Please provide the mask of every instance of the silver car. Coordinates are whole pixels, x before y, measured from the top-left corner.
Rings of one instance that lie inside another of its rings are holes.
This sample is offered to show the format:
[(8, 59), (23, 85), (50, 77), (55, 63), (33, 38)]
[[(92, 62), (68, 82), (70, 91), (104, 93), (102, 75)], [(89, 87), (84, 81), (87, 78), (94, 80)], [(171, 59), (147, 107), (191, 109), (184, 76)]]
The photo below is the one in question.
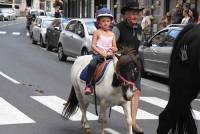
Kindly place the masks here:
[(67, 57), (67, 56), (76, 57), (81, 55), (85, 55), (90, 53), (88, 52), (91, 51), (91, 45), (93, 32), (97, 29), (96, 26), (96, 19), (88, 18), (84, 18), (80, 19), (71, 19), (68, 24), (67, 23), (66, 29), (61, 32), (58, 44), (58, 57), (60, 61), (65, 61)]
[(170, 57), (173, 46), (173, 44), (176, 38), (179, 33), (183, 28), (183, 24), (182, 26), (172, 26), (174, 25), (167, 27), (158, 32), (146, 42), (142, 44), (139, 48), (139, 54), (141, 58), (142, 64), (142, 70), (143, 74), (145, 72), (151, 73), (155, 75), (160, 76), (167, 78), (169, 77), (169, 67)]
[(11, 20), (15, 20), (16, 19), (16, 15), (13, 9), (11, 8), (1, 8), (0, 10), (0, 14), (2, 17), (3, 22), (5, 20), (9, 20), (7, 21)]
[(49, 27), (52, 22), (53, 22), (54, 18), (48, 17), (42, 16), (44, 17), (37, 17), (35, 23), (34, 21), (33, 27), (31, 33), (32, 42), (33, 44), (37, 44), (37, 42), (40, 42), (40, 46), (43, 47), (45, 46), (46, 42), (46, 32), (48, 25)]

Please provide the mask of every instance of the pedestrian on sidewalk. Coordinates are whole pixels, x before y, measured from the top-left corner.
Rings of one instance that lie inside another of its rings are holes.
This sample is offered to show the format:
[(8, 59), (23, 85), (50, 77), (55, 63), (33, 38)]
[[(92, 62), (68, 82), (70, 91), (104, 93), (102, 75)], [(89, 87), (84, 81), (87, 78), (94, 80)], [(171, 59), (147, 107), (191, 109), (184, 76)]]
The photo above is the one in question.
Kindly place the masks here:
[(184, 16), (181, 22), (181, 24), (188, 24), (190, 19), (189, 13), (189, 9), (184, 9), (183, 12), (183, 16)]
[[(123, 16), (124, 14), (124, 21), (123, 21), (119, 23), (114, 27), (113, 26), (113, 31), (115, 34), (116, 39), (117, 43), (117, 46), (119, 50), (123, 49), (123, 47), (129, 47), (134, 49), (135, 51), (134, 55), (138, 55), (138, 51), (139, 45), (141, 41), (142, 33), (142, 28), (140, 24), (138, 24), (140, 13), (140, 12), (144, 9), (139, 7), (139, 3), (135, 1), (127, 1), (126, 5), (123, 8), (122, 6), (121, 12)], [(142, 129), (140, 128), (136, 122), (136, 117), (138, 109), (139, 103), (139, 99), (141, 91), (141, 74), (139, 74), (138, 78), (136, 81), (136, 85), (138, 90), (134, 93), (134, 95), (131, 101), (131, 113), (132, 119), (133, 125), (132, 123), (133, 132), (138, 134), (142, 134), (144, 133)]]
[(189, 10), (189, 17), (190, 15), (189, 23), (197, 23), (198, 21), (199, 14), (197, 10), (194, 8), (190, 9)]
[(160, 29), (162, 29), (171, 24), (172, 23), (172, 19), (171, 14), (170, 12), (167, 12), (165, 16), (161, 19), (161, 21), (159, 25), (160, 25)]
[(182, 5), (178, 3), (176, 6), (176, 10), (172, 17), (174, 17), (172, 19), (172, 23), (175, 24), (180, 24), (182, 20), (183, 16), (182, 9)]

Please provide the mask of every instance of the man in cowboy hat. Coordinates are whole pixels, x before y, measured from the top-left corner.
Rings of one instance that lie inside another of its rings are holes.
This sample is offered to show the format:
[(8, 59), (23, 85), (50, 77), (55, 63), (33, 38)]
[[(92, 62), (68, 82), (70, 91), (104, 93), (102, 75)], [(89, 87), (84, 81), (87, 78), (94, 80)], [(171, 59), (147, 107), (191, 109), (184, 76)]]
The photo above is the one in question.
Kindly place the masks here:
[[(142, 29), (140, 24), (138, 24), (140, 10), (141, 11), (144, 9), (139, 7), (139, 3), (135, 1), (131, 0), (133, 1), (128, 1), (124, 7), (122, 7), (121, 12), (122, 15), (124, 15), (124, 21), (123, 21), (119, 23), (114, 27), (112, 31), (115, 33), (117, 44), (118, 50), (123, 49), (123, 47), (128, 47), (133, 48), (134, 51), (136, 55), (138, 54), (138, 50), (141, 39)], [(141, 76), (140, 74), (138, 78), (136, 81), (136, 85), (138, 89), (135, 93), (132, 99), (131, 104), (131, 109), (133, 125), (133, 132), (137, 133), (138, 134), (143, 134), (143, 130), (137, 125), (136, 121), (136, 117), (139, 104), (139, 100), (141, 88), (140, 82), (141, 80)]]

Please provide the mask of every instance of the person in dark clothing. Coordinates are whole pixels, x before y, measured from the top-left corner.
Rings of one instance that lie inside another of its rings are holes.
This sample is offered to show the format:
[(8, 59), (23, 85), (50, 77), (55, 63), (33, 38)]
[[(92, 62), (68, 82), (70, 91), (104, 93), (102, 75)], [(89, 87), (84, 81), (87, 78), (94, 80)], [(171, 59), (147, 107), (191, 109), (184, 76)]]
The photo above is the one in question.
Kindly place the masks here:
[(58, 8), (55, 12), (54, 17), (57, 18), (61, 18), (61, 15), (59, 10)]
[(198, 11), (194, 8), (190, 9), (189, 10), (189, 17), (190, 15), (189, 23), (197, 23), (198, 21), (199, 15)]
[(182, 20), (183, 16), (182, 10), (182, 6), (179, 4), (177, 4), (176, 7), (176, 11), (173, 15), (173, 17), (172, 21), (173, 19), (172, 23), (175, 24), (180, 24)]
[[(142, 12), (143, 8), (139, 8), (139, 3), (134, 1), (129, 1), (125, 4), (127, 5), (121, 9), (121, 12), (124, 16), (125, 20), (119, 23), (114, 27), (112, 31), (116, 34), (115, 35), (117, 42), (117, 46), (119, 50), (123, 49), (123, 47), (126, 47), (133, 48), (135, 56), (136, 55), (138, 55), (138, 50), (142, 37), (142, 28), (140, 24), (138, 24), (140, 12), (141, 10)], [(133, 132), (138, 134), (142, 134), (144, 133), (142, 129), (137, 125), (136, 121), (136, 117), (139, 104), (139, 100), (141, 89), (141, 76), (140, 74), (135, 82), (135, 83), (138, 90), (136, 91), (135, 92), (133, 97), (131, 101), (131, 113), (132, 119), (133, 125), (132, 123)]]

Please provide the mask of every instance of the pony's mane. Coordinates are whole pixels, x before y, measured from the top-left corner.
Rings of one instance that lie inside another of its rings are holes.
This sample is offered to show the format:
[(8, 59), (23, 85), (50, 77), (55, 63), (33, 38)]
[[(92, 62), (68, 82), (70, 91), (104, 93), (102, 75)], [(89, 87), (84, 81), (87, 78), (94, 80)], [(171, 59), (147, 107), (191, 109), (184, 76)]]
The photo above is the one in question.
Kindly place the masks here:
[(129, 63), (133, 62), (138, 66), (140, 67), (139, 63), (138, 56), (135, 55), (135, 50), (132, 48), (124, 47), (120, 53), (121, 53), (120, 59), (119, 59), (117, 63), (116, 70), (118, 72), (120, 68), (121, 65), (127, 65)]

